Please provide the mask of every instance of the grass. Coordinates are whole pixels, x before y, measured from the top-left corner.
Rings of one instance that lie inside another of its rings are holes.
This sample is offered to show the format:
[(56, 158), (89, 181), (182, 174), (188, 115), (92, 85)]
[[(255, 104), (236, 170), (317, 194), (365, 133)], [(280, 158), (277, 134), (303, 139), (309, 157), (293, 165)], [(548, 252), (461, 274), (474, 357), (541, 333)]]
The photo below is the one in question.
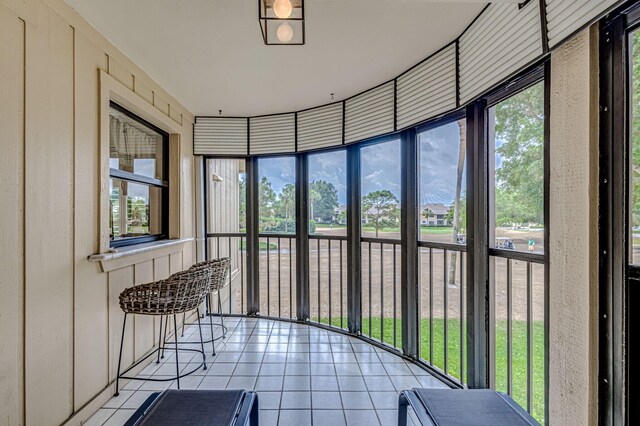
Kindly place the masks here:
[[(512, 323), (512, 398), (526, 409), (527, 403), (527, 321), (514, 321)], [(532, 348), (533, 370), (532, 414), (542, 425), (544, 422), (544, 325), (542, 321), (534, 321), (532, 325), (533, 349)], [(433, 332), (430, 342), (430, 324), (428, 319), (421, 320), (421, 334), (420, 357), (441, 370), (445, 371), (445, 356), (444, 319), (434, 318), (431, 325)], [(495, 376), (496, 390), (507, 393), (507, 321), (498, 321), (495, 328), (496, 351), (495, 349), (496, 372)], [(447, 358), (446, 373), (460, 379), (460, 320), (452, 317), (447, 323)], [(370, 327), (368, 317), (362, 319), (362, 334), (392, 345), (394, 344), (393, 318), (372, 318)], [(396, 321), (396, 338), (397, 346), (401, 346), (401, 319)], [(332, 319), (333, 326), (340, 327), (340, 317)], [(328, 318), (321, 318), (320, 323), (329, 324)], [(463, 363), (466, 363), (466, 347), (463, 356)], [(343, 317), (343, 327), (347, 327), (347, 320)], [(432, 359), (430, 359), (430, 347), (432, 347)], [(464, 368), (466, 373), (466, 364), (462, 364)], [(381, 335), (384, 328), (384, 337)]]
[[(420, 232), (424, 234), (445, 234), (450, 235), (452, 232), (452, 227), (440, 226), (431, 226), (421, 225)], [(318, 231), (322, 231), (330, 229), (336, 230), (337, 229), (345, 229), (347, 225), (332, 225), (334, 226), (323, 224), (317, 224), (316, 228)], [(393, 227), (389, 228), (379, 229), (379, 233), (392, 232), (400, 232), (400, 227)], [(372, 226), (362, 225), (362, 231), (375, 232), (375, 228)]]
[[(266, 251), (267, 249), (267, 243), (263, 241), (259, 241), (259, 250), (262, 251)], [(276, 250), (278, 249), (278, 245), (274, 243), (270, 243), (268, 244), (269, 250)], [(246, 250), (246, 241), (242, 240), (240, 245), (240, 249), (242, 250)]]

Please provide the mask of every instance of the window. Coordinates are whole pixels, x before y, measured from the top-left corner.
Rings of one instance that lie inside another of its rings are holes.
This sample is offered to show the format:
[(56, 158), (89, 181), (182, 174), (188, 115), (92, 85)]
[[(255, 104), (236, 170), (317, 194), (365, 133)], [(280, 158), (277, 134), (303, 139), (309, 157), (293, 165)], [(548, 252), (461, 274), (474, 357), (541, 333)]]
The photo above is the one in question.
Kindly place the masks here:
[(341, 328), (347, 328), (347, 240), (347, 151), (343, 150), (326, 151), (308, 155), (308, 180), (309, 184), (308, 203), (310, 223), (309, 252), (310, 320)]
[(308, 173), (309, 189), (309, 206), (310, 234), (331, 235), (346, 235), (347, 203), (346, 150), (339, 150), (309, 155)]
[(209, 158), (205, 162), (204, 185), (206, 197), (206, 227), (207, 255), (209, 260), (226, 257), (230, 258), (231, 262), (227, 279), (229, 284), (217, 294), (221, 299), (222, 311), (226, 313), (239, 314), (246, 313), (245, 305), (246, 295), (245, 289), (247, 260), (246, 245), (246, 230), (247, 184), (246, 163), (244, 159)]
[(362, 235), (368, 237), (400, 239), (400, 225), (401, 209), (400, 205), (401, 175), (400, 169), (401, 159), (400, 139), (394, 139), (387, 142), (379, 143), (361, 148), (361, 206)]
[(418, 133), (419, 164), (419, 212), (420, 240), (427, 241), (460, 244), (466, 244), (466, 184), (465, 169), (466, 147), (466, 129), (465, 120), (461, 119)]
[(545, 320), (545, 295), (548, 283), (545, 279), (545, 270), (548, 260), (544, 251), (545, 205), (545, 161), (544, 157), (545, 135), (545, 87), (543, 81), (522, 88), (524, 89), (493, 104), (487, 109), (488, 129), (489, 237), (489, 264), (491, 325), (490, 330), (492, 388), (510, 395), (519, 404), (524, 407), (540, 422), (544, 421), (545, 405)]
[(394, 138), (388, 141), (360, 147), (361, 229), (361, 272), (362, 292), (360, 301), (362, 312), (362, 334), (395, 347), (400, 347), (402, 340), (402, 322), (401, 289), (401, 261), (402, 257), (401, 240), (401, 139)]
[(491, 243), (494, 248), (507, 250), (526, 251), (540, 254), (544, 252), (544, 83), (538, 83), (490, 108), (488, 112), (489, 125), (490, 171), (491, 193), (491, 222), (493, 237)]
[(267, 157), (258, 159), (258, 173), (259, 253), (260, 315), (296, 318), (296, 183), (296, 158), (291, 155), (281, 157)]
[(111, 103), (109, 122), (110, 147), (109, 152), (110, 184), (110, 195), (109, 199), (110, 209), (109, 223), (110, 229), (110, 247), (118, 247), (168, 238), (168, 135), (114, 103)]

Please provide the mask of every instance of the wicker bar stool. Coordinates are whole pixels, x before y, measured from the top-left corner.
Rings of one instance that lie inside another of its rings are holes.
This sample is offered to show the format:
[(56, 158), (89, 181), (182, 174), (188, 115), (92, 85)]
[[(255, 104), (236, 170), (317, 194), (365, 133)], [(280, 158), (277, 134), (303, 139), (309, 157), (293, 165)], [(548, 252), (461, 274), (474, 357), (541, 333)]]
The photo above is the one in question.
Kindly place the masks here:
[[(209, 319), (211, 338), (210, 340), (205, 340), (204, 343), (212, 343), (212, 355), (216, 356), (215, 345), (215, 340), (224, 339), (228, 328), (224, 324), (224, 317), (222, 314), (222, 309), (220, 291), (226, 286), (228, 274), (230, 270), (231, 262), (231, 258), (220, 258), (201, 262), (195, 264), (190, 267), (189, 271), (206, 271), (209, 275), (209, 282), (206, 297), (206, 314)], [(213, 314), (210, 310), (211, 303), (210, 303), (212, 295), (215, 291), (218, 295), (218, 314), (221, 319), (221, 324), (214, 324), (212, 318)], [(214, 338), (214, 326), (222, 328), (222, 335)], [(184, 317), (183, 320), (182, 332), (184, 333), (184, 326), (193, 324), (185, 324)], [(179, 342), (183, 344), (187, 344), (192, 342)]]
[[(119, 379), (163, 381), (177, 380), (178, 390), (180, 386), (180, 378), (193, 373), (203, 366), (206, 370), (206, 359), (200, 324), (199, 306), (204, 299), (209, 287), (210, 272), (204, 270), (189, 270), (177, 273), (166, 279), (129, 288), (122, 291), (119, 298), (120, 306), (124, 313), (124, 317), (117, 372), (115, 397), (119, 395)], [(176, 314), (197, 310), (201, 350), (193, 349), (183, 349), (181, 350), (201, 353), (203, 358), (202, 363), (194, 369), (186, 373), (180, 374), (177, 338), (175, 344), (176, 376), (167, 379), (139, 378), (125, 375), (134, 368), (157, 352), (159, 356), (164, 349), (162, 342), (162, 323), (160, 327), (158, 348), (120, 373), (127, 316), (131, 314), (161, 316), (161, 319), (173, 315), (174, 328), (177, 337), (177, 327)]]

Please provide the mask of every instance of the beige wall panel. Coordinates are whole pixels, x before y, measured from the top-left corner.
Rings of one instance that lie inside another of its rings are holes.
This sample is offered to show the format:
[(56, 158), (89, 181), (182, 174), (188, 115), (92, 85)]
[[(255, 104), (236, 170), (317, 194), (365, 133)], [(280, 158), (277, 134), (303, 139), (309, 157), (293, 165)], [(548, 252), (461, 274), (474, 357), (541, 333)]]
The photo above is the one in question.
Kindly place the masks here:
[[(134, 331), (135, 343), (135, 358), (138, 359), (147, 353), (154, 345), (154, 320), (153, 316), (137, 315), (135, 317), (135, 327)], [(135, 271), (134, 284), (136, 285), (148, 283), (154, 281), (154, 271), (153, 262), (152, 260), (141, 263), (135, 265)]]
[(169, 255), (164, 256), (160, 257), (154, 259), (154, 280), (158, 280), (165, 279), (170, 275), (169, 260)]
[(174, 106), (174, 104), (170, 104), (170, 117), (177, 123), (181, 125), (182, 125), (182, 114), (179, 110), (177, 106)]
[[(134, 285), (134, 267), (132, 266), (112, 271), (108, 273), (109, 301), (109, 347), (110, 369), (109, 376), (110, 380), (115, 380), (116, 375), (124, 315), (117, 302), (119, 299), (119, 295), (124, 289)], [(121, 369), (123, 370), (132, 364), (134, 359), (133, 355), (134, 351), (134, 329), (133, 316), (129, 315), (127, 319), (127, 325), (125, 334)]]
[[(195, 241), (188, 244), (185, 244), (183, 254), (182, 252), (183, 262), (183, 268), (188, 268), (193, 265), (196, 261)], [(204, 259), (204, 253), (203, 256)]]
[(135, 82), (135, 92), (141, 97), (151, 104), (153, 104), (153, 90), (145, 83), (140, 79), (136, 79)]
[(24, 169), (23, 165), (24, 145), (23, 121), (24, 115), (24, 22), (8, 9), (0, 6), (0, 92), (2, 96), (0, 103), (0, 149), (2, 153), (0, 157), (0, 232), (2, 239), (0, 246), (0, 316), (0, 335), (2, 339), (0, 346), (0, 425), (16, 425), (21, 423), (23, 418), (23, 341), (24, 237), (23, 209), (24, 195)]
[(98, 69), (105, 66), (105, 53), (81, 33), (75, 31), (75, 95), (76, 99), (75, 118), (75, 274), (75, 352), (74, 356), (75, 378), (74, 409), (79, 409), (103, 389), (108, 381), (109, 356), (108, 299), (107, 274), (101, 273), (98, 265), (87, 260), (87, 255), (98, 252), (99, 163), (98, 90)]
[(173, 274), (179, 272), (183, 270), (182, 253), (183, 252), (180, 252), (176, 253), (170, 254), (170, 265), (169, 263), (170, 269), (170, 273)]
[(170, 111), (169, 110), (170, 108), (169, 103), (163, 96), (156, 92), (154, 92), (154, 94), (153, 99), (154, 99), (153, 103), (156, 108), (164, 114), (168, 116)]
[(72, 242), (73, 228), (73, 30), (60, 16), (41, 6), (38, 27), (26, 26), (26, 158), (26, 310), (25, 314), (26, 364), (26, 419), (28, 424), (59, 424), (72, 414), (73, 360), (73, 246)]
[(116, 59), (110, 55), (109, 58), (109, 68), (108, 73), (118, 81), (131, 90), (135, 89), (134, 88), (134, 77), (132, 73), (123, 65)]

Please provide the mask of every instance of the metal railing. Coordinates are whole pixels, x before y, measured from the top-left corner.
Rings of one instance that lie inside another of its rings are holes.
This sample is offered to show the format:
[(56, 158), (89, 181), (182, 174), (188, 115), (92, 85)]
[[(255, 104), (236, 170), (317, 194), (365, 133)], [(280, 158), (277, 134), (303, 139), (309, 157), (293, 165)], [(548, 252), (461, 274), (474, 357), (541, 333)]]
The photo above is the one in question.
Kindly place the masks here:
[(465, 349), (466, 329), (465, 321), (466, 263), (466, 246), (462, 245), (426, 242), (421, 240), (418, 244), (420, 257), (419, 262), (419, 349), (420, 361), (438, 369), (450, 378), (461, 384), (465, 384), (465, 373), (466, 353)]
[(296, 319), (296, 236), (291, 234), (265, 234), (259, 234), (259, 284), (260, 316)]
[(490, 249), (490, 322), (489, 333), (490, 345), (491, 387), (508, 394), (536, 418), (544, 418), (545, 369), (544, 365), (545, 349), (545, 308), (544, 304), (545, 260), (544, 254), (535, 254), (496, 249)]
[(310, 301), (310, 321), (342, 329), (347, 329), (347, 236), (340, 236), (310, 235), (309, 240), (309, 279)]
[(362, 270), (361, 310), (362, 314), (362, 335), (397, 348), (402, 347), (401, 306), (401, 240), (393, 239), (362, 237), (361, 242)]
[[(224, 301), (222, 304), (223, 313), (229, 314), (246, 314), (246, 262), (247, 258), (246, 253), (246, 235), (243, 233), (212, 233), (207, 235), (207, 251), (209, 260), (218, 258), (229, 257), (231, 260), (226, 286), (222, 289), (218, 295)], [(210, 300), (209, 312), (217, 312), (217, 302), (213, 303), (213, 297)]]

